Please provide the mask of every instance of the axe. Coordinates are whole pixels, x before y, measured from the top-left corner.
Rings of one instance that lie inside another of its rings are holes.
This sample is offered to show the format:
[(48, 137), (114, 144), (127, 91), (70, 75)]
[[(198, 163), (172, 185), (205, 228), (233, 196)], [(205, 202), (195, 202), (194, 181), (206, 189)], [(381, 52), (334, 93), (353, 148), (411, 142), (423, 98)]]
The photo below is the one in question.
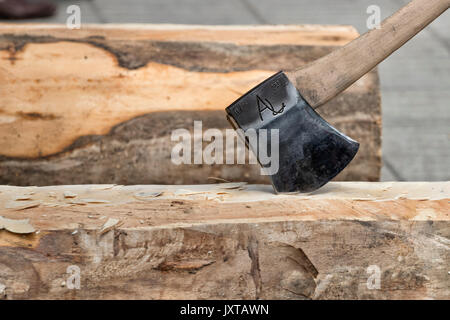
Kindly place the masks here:
[(311, 192), (326, 184), (347, 166), (357, 153), (359, 147), (359, 143), (341, 133), (324, 120), (315, 110), (322, 105), (343, 91), (381, 62), (449, 8), (450, 0), (414, 0), (391, 16), (383, 21), (380, 28), (371, 30), (346, 45), (319, 59), (294, 71), (285, 72), (281, 71), (262, 82), (226, 108), (227, 118), (234, 128), (238, 130), (239, 136), (245, 140), (247, 146), (256, 156), (260, 164), (265, 167), (258, 155), (258, 143), (251, 141), (245, 133), (251, 130), (261, 131), (261, 129), (278, 130), (278, 141), (267, 140), (268, 150), (272, 150), (272, 144), (277, 144), (279, 164), (277, 173), (269, 173), (275, 192)]

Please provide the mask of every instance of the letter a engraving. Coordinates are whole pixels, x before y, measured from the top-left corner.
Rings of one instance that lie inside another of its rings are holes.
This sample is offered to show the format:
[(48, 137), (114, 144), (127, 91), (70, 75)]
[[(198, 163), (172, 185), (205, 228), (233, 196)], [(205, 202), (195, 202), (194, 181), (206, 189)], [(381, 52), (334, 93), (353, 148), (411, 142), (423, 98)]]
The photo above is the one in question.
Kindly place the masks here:
[(285, 108), (285, 104), (283, 102), (281, 107), (278, 111), (276, 110), (268, 99), (263, 99), (257, 95), (256, 95), (258, 110), (261, 121), (263, 121), (262, 112), (267, 109), (271, 111), (273, 116), (275, 116), (282, 113), (283, 112)]

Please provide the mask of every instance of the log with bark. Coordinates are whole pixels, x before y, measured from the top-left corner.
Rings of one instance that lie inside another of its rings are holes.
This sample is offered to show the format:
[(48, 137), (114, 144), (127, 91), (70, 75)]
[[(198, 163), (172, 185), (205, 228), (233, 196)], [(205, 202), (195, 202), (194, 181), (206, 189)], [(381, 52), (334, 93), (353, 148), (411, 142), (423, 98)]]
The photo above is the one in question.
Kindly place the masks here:
[(265, 299), (448, 299), (450, 295), (450, 182), (408, 182), (400, 183), (334, 182), (311, 194), (275, 195), (270, 186), (241, 183), (187, 186), (131, 186), (97, 185), (41, 187), (0, 186), (0, 298), (9, 299)]
[[(173, 143), (170, 138), (172, 130), (180, 128), (192, 129), (194, 120), (203, 120), (203, 129), (216, 128), (223, 130), (232, 127), (226, 122), (224, 108), (249, 89), (275, 72), (290, 69), (310, 62), (359, 36), (354, 28), (345, 26), (214, 26), (131, 25), (85, 26), (79, 30), (69, 30), (64, 26), (40, 25), (0, 24), (0, 184), (25, 185), (79, 184), (86, 183), (149, 184), (185, 184), (210, 183), (208, 177), (222, 178), (231, 181), (245, 181), (253, 183), (267, 183), (267, 177), (261, 176), (258, 165), (191, 165), (177, 166), (169, 160)], [(377, 70), (373, 70), (338, 97), (318, 110), (321, 115), (340, 130), (361, 143), (360, 151), (350, 166), (336, 178), (342, 180), (378, 181), (380, 175), (381, 159), (381, 110)]]

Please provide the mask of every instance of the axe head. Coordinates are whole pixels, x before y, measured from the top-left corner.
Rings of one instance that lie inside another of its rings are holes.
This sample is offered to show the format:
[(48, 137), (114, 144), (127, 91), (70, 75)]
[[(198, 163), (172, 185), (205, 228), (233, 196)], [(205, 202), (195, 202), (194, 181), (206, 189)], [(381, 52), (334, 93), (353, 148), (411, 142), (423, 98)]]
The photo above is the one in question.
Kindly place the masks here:
[[(319, 188), (332, 179), (347, 166), (357, 153), (360, 144), (341, 133), (325, 121), (302, 97), (299, 92), (283, 72), (279, 72), (258, 85), (240, 98), (227, 108), (228, 119), (235, 129), (241, 128), (244, 133), (254, 129), (258, 133), (263, 129), (267, 129), (267, 141), (266, 152), (272, 150), (278, 151), (278, 170), (269, 174), (276, 192), (310, 192)], [(263, 168), (269, 166), (262, 161), (258, 147), (261, 147), (261, 140), (258, 144), (249, 139), (246, 133), (242, 138), (258, 159)], [(278, 139), (274, 139), (271, 130), (278, 130)], [(272, 160), (277, 158), (271, 155)], [(259, 140), (261, 135), (257, 134)]]

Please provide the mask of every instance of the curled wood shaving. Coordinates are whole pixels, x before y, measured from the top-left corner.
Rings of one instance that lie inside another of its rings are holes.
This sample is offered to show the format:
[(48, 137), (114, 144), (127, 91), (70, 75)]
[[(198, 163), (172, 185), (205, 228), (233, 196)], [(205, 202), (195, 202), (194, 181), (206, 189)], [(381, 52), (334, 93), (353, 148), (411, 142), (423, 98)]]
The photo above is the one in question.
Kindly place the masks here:
[(8, 219), (1, 216), (0, 217), (0, 230), (5, 229), (13, 233), (22, 234), (27, 234), (32, 233), (36, 231), (34, 227), (29, 223), (29, 219), (20, 220)]

